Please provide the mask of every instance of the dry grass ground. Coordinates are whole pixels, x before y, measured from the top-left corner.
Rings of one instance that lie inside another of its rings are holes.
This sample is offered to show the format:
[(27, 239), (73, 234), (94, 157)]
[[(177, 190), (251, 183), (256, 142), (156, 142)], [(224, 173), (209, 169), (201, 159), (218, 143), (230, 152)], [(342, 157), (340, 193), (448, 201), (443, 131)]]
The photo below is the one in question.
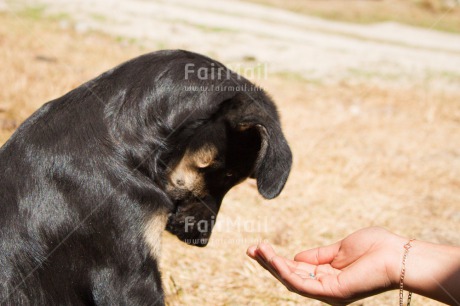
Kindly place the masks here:
[(460, 3), (456, 0), (381, 0), (377, 1), (363, 0), (353, 0), (349, 1), (337, 0), (249, 0), (249, 1), (281, 8), (329, 19), (351, 22), (370, 23), (392, 21), (418, 26), (432, 28), (439, 30), (460, 33)]
[[(272, 201), (265, 201), (258, 195), (253, 182), (248, 181), (234, 188), (225, 199), (213, 238), (208, 247), (200, 249), (184, 245), (165, 233), (162, 267), (168, 305), (318, 305), (322, 303), (302, 298), (289, 292), (245, 256), (247, 246), (261, 240), (269, 240), (281, 254), (293, 254), (303, 249), (333, 242), (362, 227), (374, 225), (384, 226), (402, 235), (419, 239), (460, 245), (460, 91), (446, 90), (427, 81), (423, 83), (373, 86), (355, 82), (323, 85), (285, 76), (271, 76), (268, 80), (260, 81), (278, 103), (287, 136), (295, 156), (293, 172), (282, 196)], [(0, 15), (0, 55), (2, 62), (0, 101), (0, 143), (6, 141), (16, 126), (46, 101), (57, 97), (120, 62), (146, 51), (134, 45), (120, 43), (115, 39), (95, 33), (80, 34), (61, 29), (55, 23)], [(359, 305), (396, 305), (398, 292), (390, 292), (355, 303)], [(431, 301), (415, 295), (412, 302), (417, 305), (438, 305)]]

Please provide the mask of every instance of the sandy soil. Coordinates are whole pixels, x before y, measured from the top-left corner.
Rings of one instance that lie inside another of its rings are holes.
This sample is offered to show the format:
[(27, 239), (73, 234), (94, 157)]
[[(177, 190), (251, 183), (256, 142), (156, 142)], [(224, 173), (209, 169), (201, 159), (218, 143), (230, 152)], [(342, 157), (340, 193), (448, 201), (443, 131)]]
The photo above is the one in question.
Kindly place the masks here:
[[(294, 153), (294, 167), (284, 193), (277, 200), (265, 201), (257, 193), (254, 183), (249, 180), (233, 189), (225, 199), (211, 243), (204, 249), (189, 247), (165, 233), (162, 268), (168, 303), (172, 305), (321, 305), (321, 303), (303, 298), (289, 292), (244, 255), (247, 246), (263, 239), (270, 241), (281, 254), (289, 255), (306, 248), (331, 243), (364, 226), (384, 226), (402, 235), (423, 240), (460, 245), (460, 36), (394, 24), (358, 25), (328, 21), (237, 1), (185, 0), (159, 1), (126, 0), (76, 1), (53, 0), (15, 1), (0, 0), (0, 9), (7, 11), (6, 27), (0, 27), (0, 56), (4, 61), (0, 77), (0, 142), (5, 141), (16, 125), (47, 100), (57, 97), (120, 62), (143, 52), (165, 48), (184, 48), (208, 54), (243, 72), (258, 72), (252, 78), (272, 93), (279, 106), (285, 131)], [(355, 305), (395, 305), (398, 298), (397, 292), (390, 292), (361, 301)], [(440, 305), (416, 295), (412, 303), (420, 305)]]

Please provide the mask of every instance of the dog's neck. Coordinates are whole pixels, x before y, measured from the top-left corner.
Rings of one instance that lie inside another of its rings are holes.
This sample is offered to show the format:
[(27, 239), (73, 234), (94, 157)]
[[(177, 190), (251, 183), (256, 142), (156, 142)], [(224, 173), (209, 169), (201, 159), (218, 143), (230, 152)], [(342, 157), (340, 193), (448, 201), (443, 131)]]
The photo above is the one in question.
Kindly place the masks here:
[(147, 245), (150, 249), (150, 253), (152, 257), (156, 260), (160, 259), (162, 240), (162, 234), (166, 226), (168, 218), (168, 213), (165, 209), (154, 213), (146, 222), (144, 228), (144, 239)]

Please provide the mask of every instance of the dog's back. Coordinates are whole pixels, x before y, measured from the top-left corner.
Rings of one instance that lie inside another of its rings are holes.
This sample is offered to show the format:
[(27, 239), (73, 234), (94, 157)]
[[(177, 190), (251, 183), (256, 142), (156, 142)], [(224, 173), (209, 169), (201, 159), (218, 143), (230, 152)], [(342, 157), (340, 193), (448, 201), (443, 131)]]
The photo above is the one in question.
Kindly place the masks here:
[(133, 185), (144, 197), (160, 206), (164, 205), (165, 197), (154, 188), (146, 188), (118, 159), (110, 142), (107, 128), (103, 121), (104, 115), (104, 107), (84, 85), (66, 95), (45, 105), (26, 121), (0, 150), (0, 304), (12, 305), (115, 304), (163, 304), (160, 276), (155, 258), (151, 257), (141, 235), (146, 209), (138, 205), (137, 198), (126, 195), (124, 191), (137, 192), (126, 186)]

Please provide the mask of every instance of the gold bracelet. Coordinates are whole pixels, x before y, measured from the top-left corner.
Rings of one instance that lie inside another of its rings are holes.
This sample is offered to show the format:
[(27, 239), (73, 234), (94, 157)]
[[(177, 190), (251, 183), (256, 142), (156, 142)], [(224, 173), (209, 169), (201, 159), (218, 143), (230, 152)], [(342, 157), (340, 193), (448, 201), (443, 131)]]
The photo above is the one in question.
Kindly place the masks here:
[[(400, 279), (400, 283), (399, 302), (399, 306), (403, 306), (403, 297), (404, 289), (403, 291), (404, 286), (405, 268), (406, 259), (410, 248), (412, 247), (411, 242), (415, 240), (416, 239), (410, 239), (404, 246), (405, 251), (403, 257), (401, 270)], [(412, 294), (413, 293), (409, 291), (407, 303), (407, 306), (411, 306), (410, 305)]]

